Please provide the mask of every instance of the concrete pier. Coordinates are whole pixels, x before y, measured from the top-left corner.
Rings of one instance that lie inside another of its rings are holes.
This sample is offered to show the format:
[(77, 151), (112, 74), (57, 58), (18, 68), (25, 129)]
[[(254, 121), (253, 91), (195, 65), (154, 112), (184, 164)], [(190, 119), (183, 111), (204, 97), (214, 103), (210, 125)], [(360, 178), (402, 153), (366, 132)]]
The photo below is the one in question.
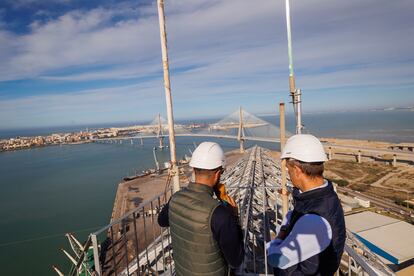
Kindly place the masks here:
[(333, 154), (332, 149), (330, 146), (328, 149), (328, 160), (332, 160), (333, 158)]

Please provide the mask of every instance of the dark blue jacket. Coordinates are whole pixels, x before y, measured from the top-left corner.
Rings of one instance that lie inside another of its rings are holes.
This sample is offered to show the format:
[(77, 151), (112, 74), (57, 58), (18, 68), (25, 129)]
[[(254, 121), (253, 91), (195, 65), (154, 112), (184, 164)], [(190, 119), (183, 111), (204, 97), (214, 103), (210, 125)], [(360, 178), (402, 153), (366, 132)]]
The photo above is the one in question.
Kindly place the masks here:
[(343, 251), (346, 237), (345, 223), (343, 211), (340, 201), (333, 188), (333, 184), (329, 182), (327, 187), (312, 190), (301, 194), (298, 189), (294, 189), (293, 195), (294, 203), (294, 208), (287, 230), (287, 235), (291, 232), (297, 220), (302, 216), (306, 214), (316, 214), (326, 219), (330, 224), (332, 231), (332, 240), (328, 247), (322, 252), (286, 269), (275, 268), (275, 275), (327, 275), (331, 276), (335, 273), (339, 266)]

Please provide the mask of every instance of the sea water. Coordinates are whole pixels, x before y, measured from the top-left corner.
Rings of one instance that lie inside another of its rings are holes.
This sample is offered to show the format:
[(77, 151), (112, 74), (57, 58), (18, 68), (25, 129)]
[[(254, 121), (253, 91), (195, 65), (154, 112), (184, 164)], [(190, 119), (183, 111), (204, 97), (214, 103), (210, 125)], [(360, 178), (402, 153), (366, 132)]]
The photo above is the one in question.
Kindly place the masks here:
[[(320, 137), (330, 137), (346, 139), (356, 139), (391, 142), (394, 143), (409, 142), (414, 143), (414, 111), (371, 111), (369, 112), (347, 112), (325, 113), (303, 114), (303, 122), (304, 128), (303, 133), (310, 133)], [(295, 122), (293, 116), (286, 116), (286, 127), (290, 132), (294, 133)], [(274, 116), (262, 117), (277, 126), (280, 118)]]

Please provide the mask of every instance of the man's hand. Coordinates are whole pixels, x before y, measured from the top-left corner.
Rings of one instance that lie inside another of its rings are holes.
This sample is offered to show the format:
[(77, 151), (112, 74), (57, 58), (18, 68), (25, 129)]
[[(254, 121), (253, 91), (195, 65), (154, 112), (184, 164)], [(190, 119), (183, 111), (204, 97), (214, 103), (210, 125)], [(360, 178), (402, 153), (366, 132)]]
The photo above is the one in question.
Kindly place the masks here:
[(282, 191), (284, 190), (280, 188), (279, 190), (278, 188), (278, 193), (282, 195), (286, 195), (289, 196), (290, 194), (291, 193), (287, 190)]
[(233, 198), (228, 195), (225, 188), (225, 185), (221, 183), (220, 183), (215, 186), (214, 187), (214, 191), (218, 199), (222, 201), (222, 202), (226, 202), (234, 209), (236, 216), (238, 213), (238, 207)]
[(287, 229), (283, 229), (283, 227), (282, 227), (279, 232), (276, 238), (282, 240), (284, 240), (286, 238), (287, 234)]

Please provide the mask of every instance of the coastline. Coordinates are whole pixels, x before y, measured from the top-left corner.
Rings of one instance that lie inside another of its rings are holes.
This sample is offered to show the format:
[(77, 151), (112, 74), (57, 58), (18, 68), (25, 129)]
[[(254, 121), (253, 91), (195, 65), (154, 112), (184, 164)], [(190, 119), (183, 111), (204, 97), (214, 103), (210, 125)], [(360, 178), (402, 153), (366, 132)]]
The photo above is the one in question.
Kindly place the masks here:
[(90, 143), (94, 142), (90, 140), (89, 140), (87, 141), (70, 142), (58, 143), (54, 144), (38, 145), (34, 145), (27, 147), (21, 147), (10, 149), (6, 149), (0, 148), (0, 153), (5, 152), (10, 152), (17, 151), (34, 149), (39, 148), (44, 148), (53, 146), (72, 145), (78, 145)]
[[(414, 142), (403, 142), (399, 143), (389, 142), (378, 140), (357, 139), (353, 139), (330, 137), (319, 137), (322, 142), (335, 144), (338, 145), (345, 145), (366, 147), (373, 148), (381, 149), (385, 149), (393, 147), (414, 147)], [(48, 146), (71, 145), (78, 145), (83, 144), (92, 143), (96, 140), (84, 140), (82, 141), (70, 142), (54, 143), (50, 144), (34, 145), (22, 147), (19, 147), (11, 149), (6, 149), (0, 148), (0, 152), (6, 152), (36, 148), (48, 147)], [(119, 136), (120, 138), (123, 136)]]

